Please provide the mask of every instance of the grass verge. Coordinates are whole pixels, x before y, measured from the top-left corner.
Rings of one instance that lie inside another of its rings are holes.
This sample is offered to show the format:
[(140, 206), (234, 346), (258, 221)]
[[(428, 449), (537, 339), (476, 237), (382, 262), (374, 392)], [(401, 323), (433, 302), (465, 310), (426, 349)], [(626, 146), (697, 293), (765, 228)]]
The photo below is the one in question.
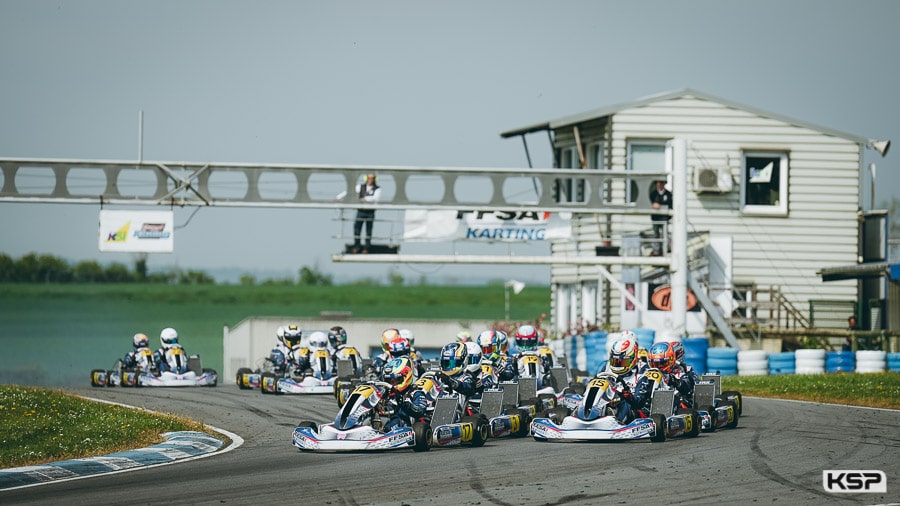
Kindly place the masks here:
[(749, 376), (727, 376), (722, 379), (722, 390), (737, 390), (743, 395), (850, 405), (894, 409), (900, 409), (900, 372), (886, 372), (874, 374), (840, 373), (805, 375)]
[(164, 442), (163, 433), (173, 431), (195, 431), (208, 432), (201, 423), (171, 414), (154, 414), (129, 408), (92, 401), (52, 389), (11, 385), (0, 385), (0, 469), (40, 464), (48, 462), (102, 455)]

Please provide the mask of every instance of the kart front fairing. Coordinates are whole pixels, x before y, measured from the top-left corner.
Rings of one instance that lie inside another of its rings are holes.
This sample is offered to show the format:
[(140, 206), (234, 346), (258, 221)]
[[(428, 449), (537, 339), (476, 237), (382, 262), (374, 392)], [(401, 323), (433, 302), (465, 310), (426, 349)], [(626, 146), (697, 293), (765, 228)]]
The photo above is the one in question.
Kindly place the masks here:
[(318, 432), (309, 427), (298, 427), (294, 430), (292, 439), (294, 446), (302, 450), (340, 451), (386, 450), (410, 447), (415, 443), (414, 429), (406, 426), (399, 426), (386, 433), (380, 432), (368, 425), (359, 425), (345, 430), (339, 429), (332, 424), (319, 425)]
[(155, 387), (173, 387), (196, 386), (214, 386), (217, 381), (217, 373), (211, 370), (207, 370), (198, 375), (195, 371), (188, 371), (184, 373), (176, 373), (169, 371), (163, 372), (158, 375), (150, 373), (141, 373), (138, 380), (140, 386)]

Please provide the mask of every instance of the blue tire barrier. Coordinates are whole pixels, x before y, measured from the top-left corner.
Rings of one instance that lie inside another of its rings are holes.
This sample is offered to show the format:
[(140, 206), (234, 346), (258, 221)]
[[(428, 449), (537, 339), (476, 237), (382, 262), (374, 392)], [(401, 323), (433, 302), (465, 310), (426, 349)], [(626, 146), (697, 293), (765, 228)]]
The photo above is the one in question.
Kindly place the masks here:
[(717, 373), (723, 376), (734, 376), (738, 374), (737, 368), (728, 369), (730, 368), (709, 368), (707, 372), (708, 374), (713, 373)]
[(736, 360), (711, 357), (707, 359), (707, 370), (728, 369), (733, 369), (737, 370), (737, 362)]
[(707, 349), (707, 356), (710, 358), (721, 358), (732, 359), (736, 360), (739, 350), (734, 348), (724, 347), (712, 347)]
[(705, 337), (688, 337), (683, 340), (683, 344), (685, 352), (685, 363), (694, 369), (697, 374), (705, 374), (707, 371), (707, 351), (709, 347), (709, 339)]
[(606, 342), (607, 332), (603, 331), (596, 331), (585, 334), (584, 338), (584, 346), (586, 354), (586, 370), (590, 372), (597, 371), (604, 360), (607, 360)]
[(826, 372), (853, 372), (856, 368), (856, 359), (855, 354), (851, 351), (842, 351), (838, 352), (826, 352)]
[(636, 328), (630, 330), (634, 333), (638, 340), (638, 344), (640, 348), (649, 349), (653, 345), (655, 338), (655, 330), (648, 328)]
[(895, 372), (900, 372), (900, 353), (888, 353), (886, 356), (888, 370)]
[(737, 375), (737, 357), (739, 350), (734, 348), (720, 347), (712, 347), (707, 349), (707, 372), (713, 372), (718, 371), (722, 375)]
[(777, 353), (770, 353), (768, 356), (768, 360), (769, 374), (773, 375), (784, 374), (795, 374), (795, 356), (794, 352), (779, 352)]

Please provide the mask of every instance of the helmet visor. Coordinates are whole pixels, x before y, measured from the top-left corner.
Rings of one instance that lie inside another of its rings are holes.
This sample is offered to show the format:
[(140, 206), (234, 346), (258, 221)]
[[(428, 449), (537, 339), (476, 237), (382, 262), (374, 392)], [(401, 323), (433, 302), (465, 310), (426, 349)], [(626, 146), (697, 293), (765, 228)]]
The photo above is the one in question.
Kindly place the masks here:
[(462, 360), (455, 358), (441, 358), (441, 369), (445, 371), (454, 370), (458, 368), (463, 365)]
[(614, 355), (609, 358), (609, 366), (619, 369), (625, 369), (630, 367), (632, 361), (629, 357), (623, 356)]

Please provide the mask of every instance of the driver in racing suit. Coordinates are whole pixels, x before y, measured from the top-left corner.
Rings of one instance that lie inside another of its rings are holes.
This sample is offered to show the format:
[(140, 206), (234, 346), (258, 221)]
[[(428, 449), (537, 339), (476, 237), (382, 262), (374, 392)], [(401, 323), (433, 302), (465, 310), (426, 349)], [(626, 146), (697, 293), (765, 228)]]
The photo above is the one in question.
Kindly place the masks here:
[(638, 349), (636, 336), (630, 331), (625, 331), (620, 338), (615, 341), (609, 351), (609, 358), (604, 368), (597, 373), (596, 377), (613, 376), (624, 401), (626, 401), (627, 409), (621, 409), (617, 412), (616, 419), (623, 424), (630, 423), (635, 417), (646, 418), (649, 414), (652, 384), (644, 375), (647, 369), (646, 365), (638, 359)]
[[(172, 370), (167, 360), (167, 352), (174, 347), (182, 348), (178, 341), (178, 336), (177, 332), (174, 328), (168, 327), (161, 330), (160, 337), (161, 348), (155, 351), (153, 355), (153, 362), (158, 372), (166, 372)], [(187, 364), (184, 364), (180, 370), (170, 371), (177, 373), (183, 373), (187, 371)]]
[(448, 388), (452, 391), (458, 392), (468, 398), (476, 393), (476, 379), (468, 369), (469, 364), (468, 357), (468, 352), (466, 343), (456, 342), (445, 345), (442, 349), (440, 355), (440, 373), (437, 378)]
[(428, 399), (424, 396), (414, 396), (416, 390), (412, 387), (416, 380), (415, 366), (408, 356), (391, 359), (382, 366), (381, 381), (388, 383), (392, 386), (387, 395), (387, 403), (390, 412), (388, 420), (383, 427), (385, 433), (400, 425), (405, 425), (411, 427), (414, 421), (423, 417), (428, 406)]
[(123, 365), (126, 369), (136, 369), (144, 366), (151, 369), (156, 367), (152, 358), (153, 354), (149, 347), (149, 339), (144, 333), (138, 333), (133, 336), (133, 350), (126, 353), (122, 361)]
[(476, 342), (481, 350), (482, 362), (492, 365), (498, 381), (511, 381), (517, 379), (518, 371), (515, 363), (503, 350), (503, 344), (500, 339), (503, 339), (502, 331), (491, 330), (487, 330), (478, 335)]
[(694, 387), (700, 378), (693, 368), (684, 362), (684, 348), (682, 342), (676, 341), (669, 343), (674, 353), (674, 363), (671, 365), (669, 373), (670, 377), (670, 384), (678, 390), (682, 399), (683, 407), (689, 408), (693, 408)]

